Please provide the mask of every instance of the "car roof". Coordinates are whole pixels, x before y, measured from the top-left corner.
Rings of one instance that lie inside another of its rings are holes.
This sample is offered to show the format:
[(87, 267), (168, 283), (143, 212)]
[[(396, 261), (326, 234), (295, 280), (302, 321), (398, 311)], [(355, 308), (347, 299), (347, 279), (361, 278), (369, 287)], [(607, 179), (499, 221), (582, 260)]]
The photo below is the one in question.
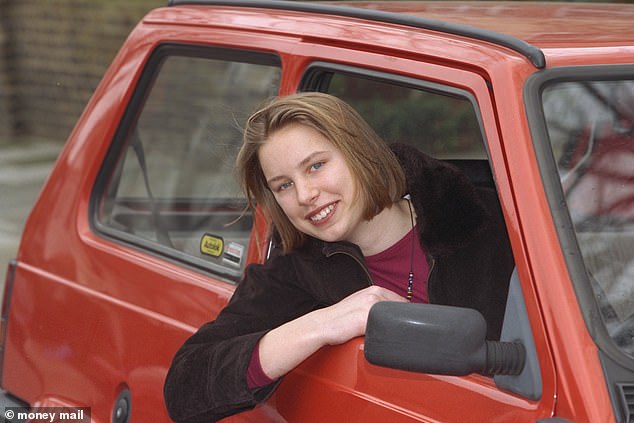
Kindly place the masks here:
[[(306, 16), (316, 15), (365, 20), (379, 25), (383, 23), (400, 25), (459, 36), (463, 41), (471, 40), (477, 44), (481, 40), (514, 50), (527, 58), (537, 68), (546, 68), (546, 56), (551, 65), (556, 62), (563, 64), (572, 63), (580, 57), (585, 64), (593, 62), (589, 57), (594, 55), (596, 63), (630, 63), (634, 54), (634, 33), (631, 29), (634, 18), (634, 4), (596, 3), (570, 3), (510, 1), (329, 1), (319, 2), (276, 0), (168, 0), (168, 6), (212, 6), (227, 8), (271, 10), (270, 16), (285, 17), (286, 21), (299, 18), (298, 11)], [(273, 24), (276, 31), (299, 31), (311, 36), (329, 37), (328, 31), (335, 30), (332, 19), (320, 31), (305, 18), (291, 29), (288, 25)], [(230, 19), (222, 22), (235, 27), (237, 21)]]
[(497, 32), (514, 37), (541, 48), (578, 46), (582, 45), (588, 47), (630, 45), (634, 45), (634, 4), (558, 2), (494, 1), (395, 1), (381, 2), (339, 2), (331, 4), (345, 4), (356, 7), (374, 9), (461, 24)]
[[(634, 4), (620, 3), (597, 3), (530, 1), (393, 1), (332, 1), (306, 2), (315, 6), (310, 11), (317, 11), (320, 5), (356, 8), (395, 13), (460, 24), (497, 32), (518, 38), (539, 47), (567, 46), (582, 43), (587, 46), (618, 45), (630, 45), (634, 43), (634, 32), (631, 27), (634, 20)], [(169, 5), (177, 5), (181, 4), (255, 6), (297, 9), (297, 1), (238, 0), (220, 1), (208, 0), (169, 0)]]

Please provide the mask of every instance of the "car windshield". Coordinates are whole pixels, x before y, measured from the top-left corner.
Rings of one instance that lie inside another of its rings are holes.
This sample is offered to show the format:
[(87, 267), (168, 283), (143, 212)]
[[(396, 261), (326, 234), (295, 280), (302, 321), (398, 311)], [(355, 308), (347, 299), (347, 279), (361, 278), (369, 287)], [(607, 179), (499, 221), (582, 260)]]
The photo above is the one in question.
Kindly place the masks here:
[(608, 332), (616, 345), (627, 354), (634, 357), (634, 106), (634, 80), (558, 81), (550, 84), (542, 91), (542, 103), (549, 136), (563, 192), (587, 273)]

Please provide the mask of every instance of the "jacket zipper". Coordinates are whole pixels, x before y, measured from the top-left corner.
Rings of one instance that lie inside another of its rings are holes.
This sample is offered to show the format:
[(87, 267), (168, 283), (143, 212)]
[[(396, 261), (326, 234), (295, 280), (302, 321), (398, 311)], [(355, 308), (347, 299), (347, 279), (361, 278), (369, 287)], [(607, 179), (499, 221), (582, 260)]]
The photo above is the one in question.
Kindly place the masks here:
[(432, 280), (432, 276), (436, 266), (436, 259), (432, 257), (430, 257), (427, 262), (431, 261), (427, 281), (427, 291), (428, 301), (431, 303)]
[(335, 251), (326, 254), (326, 257), (330, 258), (331, 257), (337, 254), (342, 254), (350, 257), (363, 269), (365, 273), (367, 278), (368, 286), (374, 286), (371, 276), (367, 267), (358, 257), (354, 255), (347, 252), (341, 251)]

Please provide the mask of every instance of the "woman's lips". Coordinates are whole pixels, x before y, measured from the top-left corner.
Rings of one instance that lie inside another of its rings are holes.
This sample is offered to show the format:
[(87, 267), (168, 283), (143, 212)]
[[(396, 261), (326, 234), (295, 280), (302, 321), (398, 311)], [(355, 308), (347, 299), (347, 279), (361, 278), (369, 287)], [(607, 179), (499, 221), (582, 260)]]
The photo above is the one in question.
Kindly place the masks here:
[(307, 218), (314, 224), (321, 224), (328, 220), (332, 215), (336, 207), (336, 203), (332, 203), (308, 215)]

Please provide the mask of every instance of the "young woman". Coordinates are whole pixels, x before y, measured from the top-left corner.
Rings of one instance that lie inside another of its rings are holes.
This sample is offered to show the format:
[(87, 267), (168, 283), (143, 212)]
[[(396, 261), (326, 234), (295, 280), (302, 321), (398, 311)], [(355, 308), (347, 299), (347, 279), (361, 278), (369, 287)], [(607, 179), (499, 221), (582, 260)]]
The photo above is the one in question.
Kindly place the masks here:
[(251, 408), (271, 394), (281, 377), (323, 346), (340, 344), (364, 334), (370, 306), (380, 301), (432, 302), (477, 308), (489, 322), (489, 338), (498, 338), (513, 261), (495, 192), (476, 188), (458, 170), (404, 145), (388, 147), (350, 106), (329, 94), (303, 93), (272, 100), (248, 120), (237, 167), (250, 207), (261, 206), (281, 244), (281, 253), (264, 264), (249, 266), (232, 299), (216, 320), (203, 325), (177, 352), (165, 383), (165, 400), (172, 419), (179, 422), (212, 421)]

